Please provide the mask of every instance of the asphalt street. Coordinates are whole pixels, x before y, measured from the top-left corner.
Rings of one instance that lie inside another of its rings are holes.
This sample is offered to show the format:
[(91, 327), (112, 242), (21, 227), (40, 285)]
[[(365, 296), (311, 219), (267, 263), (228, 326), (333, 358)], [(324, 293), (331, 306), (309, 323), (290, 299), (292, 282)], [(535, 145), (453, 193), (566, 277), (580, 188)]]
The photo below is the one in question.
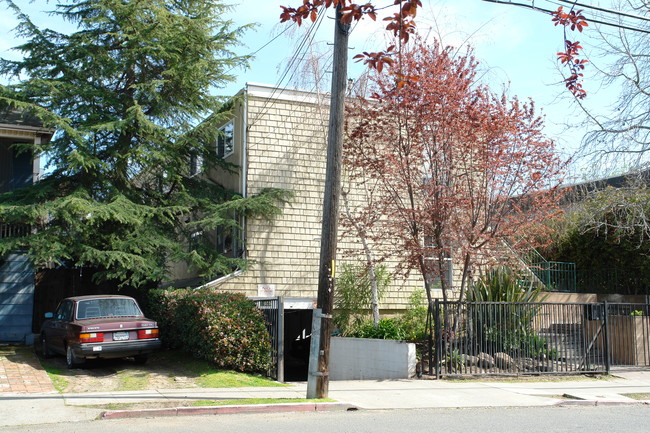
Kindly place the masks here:
[(407, 409), (335, 412), (242, 414), (233, 415), (144, 418), (71, 422), (31, 426), (16, 426), (4, 431), (15, 433), (182, 433), (248, 433), (271, 432), (294, 433), (342, 433), (427, 432), (464, 433), (471, 432), (512, 433), (544, 433), (585, 431), (591, 433), (623, 432), (628, 433), (647, 433), (649, 409), (646, 405), (627, 405), (623, 406), (583, 406), (561, 407), (429, 409)]

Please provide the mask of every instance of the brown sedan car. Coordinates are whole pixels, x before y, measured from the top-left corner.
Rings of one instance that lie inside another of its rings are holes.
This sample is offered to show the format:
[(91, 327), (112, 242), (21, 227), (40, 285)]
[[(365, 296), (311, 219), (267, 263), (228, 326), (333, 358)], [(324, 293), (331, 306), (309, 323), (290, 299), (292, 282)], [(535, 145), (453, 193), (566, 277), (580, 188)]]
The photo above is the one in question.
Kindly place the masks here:
[(96, 295), (65, 298), (59, 305), (55, 313), (45, 313), (46, 320), (41, 329), (41, 342), (42, 352), (45, 357), (58, 353), (66, 356), (66, 363), (69, 368), (73, 368), (83, 363), (85, 359), (133, 357), (137, 363), (146, 363), (148, 354), (160, 348), (162, 342), (159, 338), (158, 327), (155, 321), (145, 318), (136, 301), (131, 297), (115, 295)]

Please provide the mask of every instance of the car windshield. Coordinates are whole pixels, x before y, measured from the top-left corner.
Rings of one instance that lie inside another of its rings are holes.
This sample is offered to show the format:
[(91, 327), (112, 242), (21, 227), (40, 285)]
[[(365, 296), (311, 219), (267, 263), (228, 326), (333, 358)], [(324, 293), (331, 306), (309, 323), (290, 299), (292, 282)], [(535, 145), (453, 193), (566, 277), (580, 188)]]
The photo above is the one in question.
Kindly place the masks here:
[(138, 317), (143, 315), (136, 303), (133, 299), (115, 298), (103, 298), (78, 301), (76, 319), (88, 319), (104, 317)]

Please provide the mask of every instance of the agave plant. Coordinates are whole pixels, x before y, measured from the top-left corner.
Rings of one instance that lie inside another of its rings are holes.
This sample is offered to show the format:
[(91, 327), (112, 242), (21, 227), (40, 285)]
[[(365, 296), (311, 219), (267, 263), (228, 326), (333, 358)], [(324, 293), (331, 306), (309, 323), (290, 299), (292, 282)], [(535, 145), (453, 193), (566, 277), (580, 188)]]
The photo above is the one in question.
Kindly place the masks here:
[(533, 303), (542, 301), (548, 295), (543, 295), (542, 289), (521, 278), (519, 274), (507, 266), (500, 266), (492, 269), (474, 283), (468, 292), (466, 300), (473, 303), (496, 303), (494, 304), (474, 304), (470, 305), (471, 313), (472, 334), (485, 350), (492, 352), (504, 351), (513, 354), (526, 354), (531, 355), (533, 351), (529, 343), (537, 338), (533, 322), (540, 308)]
[(516, 272), (509, 267), (505, 266), (498, 266), (491, 269), (483, 276), (474, 282), (467, 293), (466, 300), (470, 302), (503, 302), (516, 303), (539, 302), (546, 298), (547, 294), (542, 296), (542, 288), (534, 286), (532, 282), (524, 279)]

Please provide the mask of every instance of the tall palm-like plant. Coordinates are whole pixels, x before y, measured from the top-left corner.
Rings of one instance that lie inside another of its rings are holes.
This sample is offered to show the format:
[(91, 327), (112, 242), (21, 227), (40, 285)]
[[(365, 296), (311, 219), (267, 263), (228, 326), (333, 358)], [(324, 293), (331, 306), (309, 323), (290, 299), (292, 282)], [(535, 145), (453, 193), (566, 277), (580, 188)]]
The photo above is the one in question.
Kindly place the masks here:
[(542, 288), (534, 285), (531, 282), (524, 279), (516, 272), (509, 267), (505, 266), (498, 266), (491, 269), (483, 276), (473, 283), (467, 293), (466, 300), (470, 302), (501, 302), (518, 303), (539, 302), (547, 296), (542, 295)]
[(505, 266), (500, 266), (492, 269), (474, 283), (468, 292), (466, 298), (470, 303), (470, 331), (481, 350), (486, 350), (490, 352), (505, 352), (527, 356), (537, 356), (543, 348), (545, 341), (537, 337), (534, 329), (533, 322), (539, 311), (539, 307), (536, 303), (546, 298), (540, 287), (536, 287), (530, 282), (525, 281), (515, 270)]

